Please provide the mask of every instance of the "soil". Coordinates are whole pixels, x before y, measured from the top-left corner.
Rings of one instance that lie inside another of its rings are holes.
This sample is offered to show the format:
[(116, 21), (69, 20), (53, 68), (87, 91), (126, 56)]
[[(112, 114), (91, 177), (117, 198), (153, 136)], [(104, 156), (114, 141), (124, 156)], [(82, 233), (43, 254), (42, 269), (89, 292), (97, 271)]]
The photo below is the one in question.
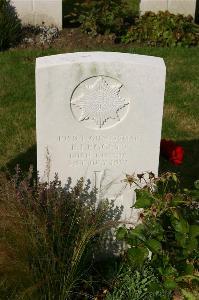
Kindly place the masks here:
[[(26, 30), (25, 33), (26, 42), (23, 41), (17, 48), (19, 49), (23, 48), (38, 49), (47, 49), (49, 48), (62, 49), (68, 52), (80, 49), (88, 50), (106, 47), (111, 47), (111, 50), (118, 49), (118, 44), (116, 38), (114, 34), (92, 36), (82, 32), (80, 28), (66, 28), (59, 32), (59, 36), (56, 38), (49, 44), (48, 43), (42, 44), (39, 37), (41, 35), (37, 32), (31, 32), (31, 30)], [(128, 46), (126, 45), (120, 44), (120, 48), (124, 49)]]

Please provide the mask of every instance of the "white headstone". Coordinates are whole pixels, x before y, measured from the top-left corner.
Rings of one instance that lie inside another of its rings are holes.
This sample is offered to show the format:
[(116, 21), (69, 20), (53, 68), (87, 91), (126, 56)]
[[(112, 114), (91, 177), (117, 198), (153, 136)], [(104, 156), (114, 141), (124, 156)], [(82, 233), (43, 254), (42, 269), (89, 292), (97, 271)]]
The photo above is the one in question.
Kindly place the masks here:
[(148, 11), (151, 11), (157, 13), (160, 11), (164, 11), (168, 10), (168, 0), (141, 0), (140, 3), (140, 10), (141, 14), (143, 14)]
[(29, 24), (34, 25), (42, 25), (43, 21), (47, 26), (55, 26), (59, 28), (60, 29), (62, 29), (62, 0), (11, 0), (11, 4), (15, 7), (20, 19), (21, 19), (23, 24), (25, 25)]
[(157, 174), (159, 161), (159, 146), (160, 142), (165, 83), (165, 65), (162, 58), (122, 53), (95, 52), (53, 55), (46, 57), (37, 58), (36, 67), (37, 126), (37, 159), (38, 169), (41, 180), (52, 180), (56, 172), (63, 184), (67, 182), (68, 177), (72, 178), (73, 185), (81, 177), (88, 179), (101, 190), (101, 197), (105, 196), (111, 199), (116, 199), (116, 205), (124, 204), (124, 211), (123, 218), (129, 219), (131, 217), (134, 194), (130, 187), (123, 189), (125, 185), (124, 179), (126, 174), (140, 173), (144, 171), (151, 171)]
[(172, 13), (177, 14), (190, 15), (194, 18), (195, 18), (196, 2), (196, 0), (168, 0), (168, 10)]
[(140, 3), (140, 10), (141, 14), (143, 14), (148, 11), (151, 11), (157, 13), (160, 11), (167, 11), (167, 10), (171, 13), (177, 14), (190, 15), (194, 18), (195, 16), (196, 4), (196, 0), (141, 0)]

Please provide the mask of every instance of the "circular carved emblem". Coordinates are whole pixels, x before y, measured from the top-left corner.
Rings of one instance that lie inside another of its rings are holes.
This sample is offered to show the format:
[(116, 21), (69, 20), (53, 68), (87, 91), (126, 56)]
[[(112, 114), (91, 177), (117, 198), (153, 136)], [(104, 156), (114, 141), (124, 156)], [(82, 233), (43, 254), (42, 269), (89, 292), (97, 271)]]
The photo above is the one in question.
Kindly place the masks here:
[(91, 77), (85, 80), (78, 85), (73, 92), (71, 99), (71, 108), (74, 118), (83, 125), (89, 128), (96, 129), (103, 129), (111, 127), (115, 125), (121, 121), (126, 115), (128, 111), (129, 101), (124, 88), (123, 84), (117, 80), (107, 76), (94, 76), (96, 77)]

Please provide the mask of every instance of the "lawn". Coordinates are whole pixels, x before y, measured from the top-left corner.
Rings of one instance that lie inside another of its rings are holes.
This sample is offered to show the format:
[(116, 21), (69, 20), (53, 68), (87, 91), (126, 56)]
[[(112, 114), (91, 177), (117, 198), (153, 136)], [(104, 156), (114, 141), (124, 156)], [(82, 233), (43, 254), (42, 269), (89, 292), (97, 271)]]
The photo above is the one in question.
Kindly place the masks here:
[[(69, 51), (89, 51), (93, 50), (108, 51), (117, 51), (164, 57), (167, 69), (167, 75), (163, 123), (162, 134), (162, 138), (173, 139), (185, 148), (185, 156), (184, 163), (176, 168), (163, 159), (160, 160), (160, 172), (170, 170), (175, 171), (180, 174), (183, 184), (188, 187), (192, 186), (193, 181), (199, 178), (199, 107), (198, 103), (199, 99), (199, 53), (198, 48), (135, 48), (117, 45), (113, 46), (103, 46), (82, 48), (78, 47)], [(44, 50), (40, 49), (14, 49), (0, 53), (0, 141), (0, 168), (8, 167), (12, 171), (18, 162), (24, 170), (27, 170), (30, 164), (36, 165), (36, 147), (35, 116), (35, 58), (41, 56), (67, 52), (69, 49), (61, 48), (62, 49), (52, 48)]]

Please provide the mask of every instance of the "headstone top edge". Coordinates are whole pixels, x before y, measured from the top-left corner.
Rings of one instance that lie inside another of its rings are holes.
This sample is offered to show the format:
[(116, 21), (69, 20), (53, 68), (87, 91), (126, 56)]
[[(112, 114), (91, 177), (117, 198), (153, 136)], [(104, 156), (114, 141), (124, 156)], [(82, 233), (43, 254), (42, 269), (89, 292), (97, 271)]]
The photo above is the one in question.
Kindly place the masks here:
[(65, 64), (78, 63), (99, 62), (114, 62), (123, 61), (123, 62), (148, 65), (153, 65), (157, 67), (164, 68), (165, 68), (165, 63), (163, 59), (164, 58), (159, 57), (151, 56), (136, 54), (117, 52), (105, 52), (101, 51), (95, 52), (79, 52), (59, 54), (47, 56), (40, 57), (36, 58), (36, 69)]

